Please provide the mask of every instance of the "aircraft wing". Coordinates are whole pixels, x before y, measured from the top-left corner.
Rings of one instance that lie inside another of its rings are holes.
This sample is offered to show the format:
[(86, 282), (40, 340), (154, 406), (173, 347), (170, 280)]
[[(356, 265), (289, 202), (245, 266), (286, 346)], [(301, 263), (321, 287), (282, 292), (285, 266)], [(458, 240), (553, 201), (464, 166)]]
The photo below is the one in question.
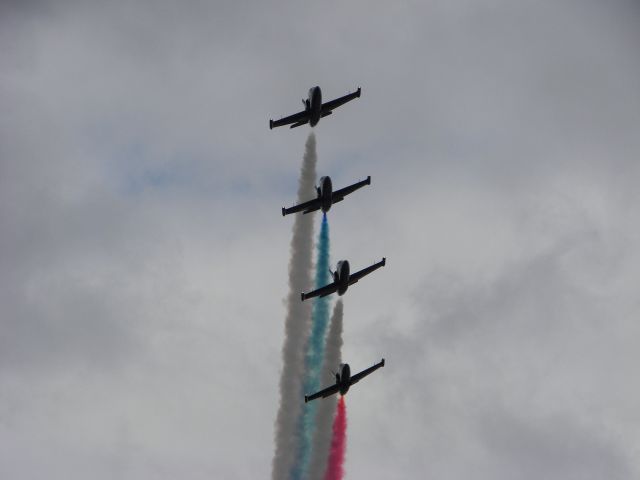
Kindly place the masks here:
[(328, 102), (322, 104), (322, 113), (333, 111), (332, 110), (356, 98), (360, 97), (361, 92), (361, 88), (359, 87), (356, 92), (351, 93)]
[(309, 396), (305, 396), (305, 403), (312, 400), (319, 398), (325, 398), (332, 395), (336, 394), (339, 390), (338, 383), (333, 385), (313, 394)]
[(289, 116), (282, 118), (278, 120), (270, 120), (270, 129), (277, 127), (286, 125), (291, 124), (295, 124), (290, 128), (292, 128), (306, 124), (309, 120), (309, 114), (306, 110)]
[(364, 180), (356, 183), (350, 186), (332, 192), (332, 203), (338, 202), (344, 199), (345, 196), (366, 185), (370, 185), (371, 181), (371, 176)]
[(349, 285), (356, 283), (360, 279), (366, 275), (385, 265), (386, 263), (386, 258), (383, 258), (380, 262), (365, 268), (349, 276)]
[(301, 293), (301, 297), (303, 301), (306, 299), (316, 297), (323, 297), (331, 294), (336, 292), (338, 287), (336, 283), (332, 281), (332, 283), (313, 291), (306, 293)]
[(293, 206), (289, 208), (282, 208), (282, 212), (283, 216), (288, 214), (295, 213), (302, 211), (306, 214), (320, 209), (321, 207), (321, 200), (317, 198), (312, 200), (299, 204)]
[(362, 371), (350, 377), (350, 385), (352, 385), (356, 383), (363, 378), (373, 372), (379, 368), (383, 367), (385, 365), (385, 361), (383, 358), (382, 361)]

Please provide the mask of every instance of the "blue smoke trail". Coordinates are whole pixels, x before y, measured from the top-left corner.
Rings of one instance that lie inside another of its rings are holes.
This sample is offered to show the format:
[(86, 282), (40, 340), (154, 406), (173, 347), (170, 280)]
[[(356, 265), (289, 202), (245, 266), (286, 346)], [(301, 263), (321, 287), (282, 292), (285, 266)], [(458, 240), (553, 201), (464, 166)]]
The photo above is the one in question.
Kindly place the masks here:
[[(324, 353), (326, 332), (330, 315), (329, 301), (327, 297), (320, 298), (316, 297), (312, 307), (312, 321), (311, 332), (308, 340), (305, 361), (305, 376), (303, 380), (304, 393), (313, 393), (321, 388), (320, 382)], [(299, 449), (294, 458), (294, 462), (291, 473), (292, 480), (299, 480), (305, 477), (311, 456), (311, 447), (315, 428), (316, 402), (306, 404), (298, 423)], [(329, 256), (330, 245), (329, 238), (329, 224), (324, 213), (317, 246), (317, 257), (315, 281), (315, 288), (319, 288), (331, 282)]]

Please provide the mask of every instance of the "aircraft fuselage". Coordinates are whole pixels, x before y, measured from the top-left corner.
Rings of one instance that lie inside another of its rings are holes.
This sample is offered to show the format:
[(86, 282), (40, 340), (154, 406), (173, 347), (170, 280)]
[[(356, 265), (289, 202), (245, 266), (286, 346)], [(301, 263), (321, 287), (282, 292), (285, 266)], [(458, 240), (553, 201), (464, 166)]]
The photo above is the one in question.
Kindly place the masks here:
[(336, 271), (334, 273), (334, 279), (337, 285), (337, 291), (338, 295), (342, 295), (346, 292), (349, 285), (350, 268), (348, 260), (342, 260), (337, 263)]
[(320, 180), (318, 190), (318, 195), (321, 201), (321, 208), (324, 213), (328, 212), (332, 205), (332, 182), (330, 176), (323, 176)]
[(336, 381), (339, 386), (339, 391), (341, 395), (345, 395), (348, 391), (350, 386), (350, 369), (349, 365), (345, 363), (340, 366), (340, 373), (336, 375)]
[(311, 127), (315, 127), (319, 121), (321, 117), (322, 109), (322, 97), (321, 90), (319, 86), (310, 88), (308, 98), (306, 102), (307, 109), (309, 110), (309, 123)]

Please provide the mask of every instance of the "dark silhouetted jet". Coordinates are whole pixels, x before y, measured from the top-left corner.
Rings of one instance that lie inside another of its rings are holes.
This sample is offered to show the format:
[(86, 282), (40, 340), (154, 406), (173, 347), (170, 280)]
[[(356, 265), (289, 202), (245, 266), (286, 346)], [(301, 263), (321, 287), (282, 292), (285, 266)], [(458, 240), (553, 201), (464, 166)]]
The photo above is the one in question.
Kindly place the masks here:
[(350, 387), (366, 376), (385, 365), (385, 361), (383, 358), (380, 363), (374, 365), (353, 376), (350, 375), (350, 368), (348, 364), (342, 364), (340, 367), (340, 373), (336, 373), (336, 383), (320, 391), (309, 396), (305, 395), (305, 403), (312, 400), (322, 397), (323, 398), (339, 393), (344, 396), (348, 391)]
[(303, 111), (287, 117), (282, 118), (275, 121), (270, 119), (269, 124), (270, 129), (281, 126), (292, 124), (290, 128), (294, 128), (309, 123), (311, 127), (315, 126), (321, 118), (331, 114), (334, 109), (353, 99), (360, 97), (362, 88), (358, 87), (357, 91), (338, 98), (323, 104), (321, 90), (319, 86), (314, 86), (309, 91), (308, 98), (302, 100), (305, 107)]
[(361, 278), (386, 264), (386, 258), (383, 257), (382, 261), (361, 270), (353, 274), (350, 274), (349, 262), (346, 260), (339, 261), (336, 267), (336, 271), (332, 273), (334, 280), (332, 283), (308, 293), (301, 293), (302, 300), (319, 296), (324, 297), (336, 292), (341, 296), (346, 292), (349, 286), (357, 282)]
[(342, 201), (345, 196), (366, 185), (370, 185), (371, 181), (370, 175), (365, 179), (350, 186), (334, 191), (332, 189), (332, 183), (329, 176), (324, 176), (320, 178), (319, 186), (316, 187), (317, 194), (317, 198), (294, 206), (289, 208), (282, 208), (282, 216), (302, 211), (305, 214), (316, 211), (320, 209), (325, 213), (330, 210), (332, 204)]

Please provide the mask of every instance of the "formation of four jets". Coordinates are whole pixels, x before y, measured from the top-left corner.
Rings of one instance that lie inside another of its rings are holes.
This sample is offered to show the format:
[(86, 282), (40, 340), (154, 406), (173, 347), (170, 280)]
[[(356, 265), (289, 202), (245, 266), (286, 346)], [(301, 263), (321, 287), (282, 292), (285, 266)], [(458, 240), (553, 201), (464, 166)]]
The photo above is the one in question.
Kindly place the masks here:
[[(334, 109), (356, 98), (361, 96), (361, 89), (328, 102), (322, 104), (322, 94), (319, 86), (314, 86), (309, 91), (308, 98), (302, 100), (305, 107), (304, 111), (276, 120), (269, 120), (270, 129), (281, 126), (288, 125), (293, 128), (307, 124), (314, 128), (321, 118), (331, 114)], [(282, 216), (301, 212), (305, 214), (320, 210), (324, 213), (328, 212), (333, 204), (340, 202), (349, 194), (371, 183), (371, 177), (341, 189), (334, 191), (330, 176), (325, 176), (320, 178), (319, 184), (316, 188), (317, 197), (288, 208), (282, 208)], [(350, 273), (350, 266), (348, 260), (342, 260), (337, 263), (336, 270), (332, 272), (333, 282), (307, 293), (301, 293), (302, 301), (315, 297), (324, 297), (334, 293), (342, 296), (349, 287), (365, 276), (386, 264), (384, 256), (381, 261), (354, 273)], [(385, 366), (385, 359), (380, 362), (352, 376), (348, 364), (341, 364), (339, 373), (335, 373), (336, 383), (311, 395), (305, 395), (305, 403), (318, 398), (325, 398), (338, 393), (344, 396), (352, 385), (379, 368)]]

